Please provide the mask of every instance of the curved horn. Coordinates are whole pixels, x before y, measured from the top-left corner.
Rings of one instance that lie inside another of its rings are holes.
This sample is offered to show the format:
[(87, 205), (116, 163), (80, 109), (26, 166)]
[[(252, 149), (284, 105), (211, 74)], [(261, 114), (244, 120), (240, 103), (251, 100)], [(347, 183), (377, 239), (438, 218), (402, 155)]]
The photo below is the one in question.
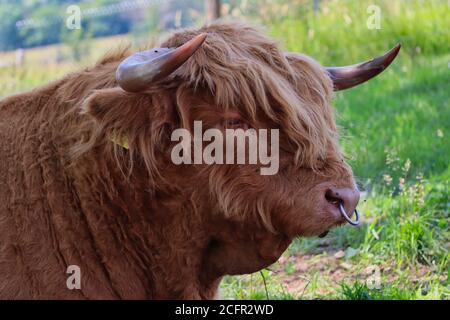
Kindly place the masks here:
[(402, 45), (398, 44), (384, 55), (371, 60), (350, 66), (338, 67), (328, 67), (326, 69), (334, 83), (334, 90), (338, 91), (350, 88), (365, 82), (374, 77), (386, 69), (396, 57)]
[(206, 38), (206, 34), (204, 33), (195, 37), (178, 48), (158, 48), (136, 53), (125, 59), (118, 67), (116, 73), (116, 79), (120, 87), (126, 91), (131, 92), (137, 92), (145, 90), (151, 83), (165, 78), (177, 69), (188, 60), (203, 43)]

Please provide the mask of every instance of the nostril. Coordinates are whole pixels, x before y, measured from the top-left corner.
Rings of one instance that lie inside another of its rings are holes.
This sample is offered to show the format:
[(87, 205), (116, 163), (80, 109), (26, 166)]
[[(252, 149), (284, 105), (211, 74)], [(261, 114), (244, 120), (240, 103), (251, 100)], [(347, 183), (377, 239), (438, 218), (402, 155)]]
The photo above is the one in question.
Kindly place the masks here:
[(325, 197), (327, 201), (337, 206), (340, 205), (338, 204), (344, 201), (339, 197), (339, 192), (335, 191), (331, 189), (328, 189), (325, 193)]
[(353, 210), (355, 209), (359, 201), (359, 191), (348, 188), (329, 188), (325, 193), (325, 197), (327, 201), (337, 206), (341, 203), (346, 209)]

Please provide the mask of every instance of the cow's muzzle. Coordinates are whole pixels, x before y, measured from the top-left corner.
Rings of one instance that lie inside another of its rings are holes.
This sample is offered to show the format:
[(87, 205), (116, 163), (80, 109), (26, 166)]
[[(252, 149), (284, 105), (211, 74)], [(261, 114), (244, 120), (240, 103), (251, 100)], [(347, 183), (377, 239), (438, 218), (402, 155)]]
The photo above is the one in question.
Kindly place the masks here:
[[(326, 200), (334, 206), (336, 210), (335, 213), (338, 210), (343, 219), (353, 226), (359, 225), (360, 215), (357, 206), (359, 201), (360, 195), (359, 191), (356, 187), (354, 188), (341, 188), (331, 187), (325, 192), (325, 196)], [(350, 219), (354, 211), (355, 215), (355, 220)]]

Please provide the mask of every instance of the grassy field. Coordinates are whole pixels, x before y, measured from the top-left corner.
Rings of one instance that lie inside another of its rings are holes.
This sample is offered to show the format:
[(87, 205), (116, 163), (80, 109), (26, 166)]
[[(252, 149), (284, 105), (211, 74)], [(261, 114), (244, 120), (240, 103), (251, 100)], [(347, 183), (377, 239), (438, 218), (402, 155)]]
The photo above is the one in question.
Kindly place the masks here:
[[(450, 126), (450, 34), (448, 18), (450, 11), (448, 1), (329, 1), (322, 5), (319, 12), (301, 11), (301, 1), (292, 1), (293, 8), (283, 7), (283, 1), (261, 0), (259, 8), (265, 8), (264, 13), (252, 12), (267, 28), (268, 32), (282, 41), (286, 49), (300, 51), (315, 57), (325, 65), (350, 64), (384, 52), (398, 42), (403, 43), (402, 51), (392, 67), (381, 76), (362, 86), (337, 94), (335, 104), (338, 122), (341, 127), (342, 144), (356, 175), (364, 196), (360, 206), (363, 216), (362, 224), (358, 229), (347, 226), (332, 231), (326, 238), (297, 239), (277, 263), (262, 272), (244, 276), (226, 277), (222, 285), (222, 297), (233, 299), (375, 299), (450, 299), (449, 258), (450, 236), (449, 232)], [(0, 68), (0, 97), (26, 90), (61, 76), (99, 58), (101, 54), (114, 47), (119, 41), (127, 41), (126, 37), (95, 40), (90, 45), (90, 52), (81, 63), (66, 61), (56, 64), (53, 58), (58, 50), (68, 50), (57, 46), (35, 49), (28, 53), (26, 67), (18, 68), (12, 67)], [(373, 2), (380, 6), (382, 14), (381, 30), (369, 30), (366, 26), (366, 7)], [(15, 60), (13, 53), (0, 54), (0, 62)], [(246, 15), (248, 9), (242, 7), (242, 14)]]

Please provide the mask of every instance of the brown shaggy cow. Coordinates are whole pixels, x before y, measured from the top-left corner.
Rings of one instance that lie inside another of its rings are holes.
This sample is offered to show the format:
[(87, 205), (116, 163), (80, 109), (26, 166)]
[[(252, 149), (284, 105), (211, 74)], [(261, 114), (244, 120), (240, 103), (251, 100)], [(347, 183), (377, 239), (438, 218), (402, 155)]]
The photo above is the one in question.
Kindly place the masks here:
[[(344, 222), (339, 209), (340, 203), (348, 213), (355, 211), (359, 196), (350, 167), (345, 162), (338, 144), (338, 135), (331, 105), (333, 90), (354, 86), (378, 74), (392, 61), (398, 51), (398, 46), (383, 57), (356, 66), (326, 69), (305, 55), (282, 52), (276, 42), (267, 38), (259, 31), (246, 25), (219, 23), (196, 30), (179, 32), (164, 43), (162, 48), (137, 54), (120, 64), (130, 53), (126, 50), (118, 51), (105, 57), (97, 64), (32, 91), (3, 99), (0, 105), (0, 298), (17, 299), (210, 299), (216, 296), (222, 276), (255, 272), (275, 262), (295, 237), (319, 235)], [(276, 128), (280, 130), (280, 166), (278, 174), (267, 176), (259, 174), (258, 165), (175, 165), (170, 157), (172, 147), (171, 134), (175, 128), (192, 128), (193, 120), (202, 120), (204, 128)], [(66, 284), (69, 265), (80, 266), (82, 288), (69, 290)], [(128, 146), (120, 145), (117, 139), (125, 139)]]

